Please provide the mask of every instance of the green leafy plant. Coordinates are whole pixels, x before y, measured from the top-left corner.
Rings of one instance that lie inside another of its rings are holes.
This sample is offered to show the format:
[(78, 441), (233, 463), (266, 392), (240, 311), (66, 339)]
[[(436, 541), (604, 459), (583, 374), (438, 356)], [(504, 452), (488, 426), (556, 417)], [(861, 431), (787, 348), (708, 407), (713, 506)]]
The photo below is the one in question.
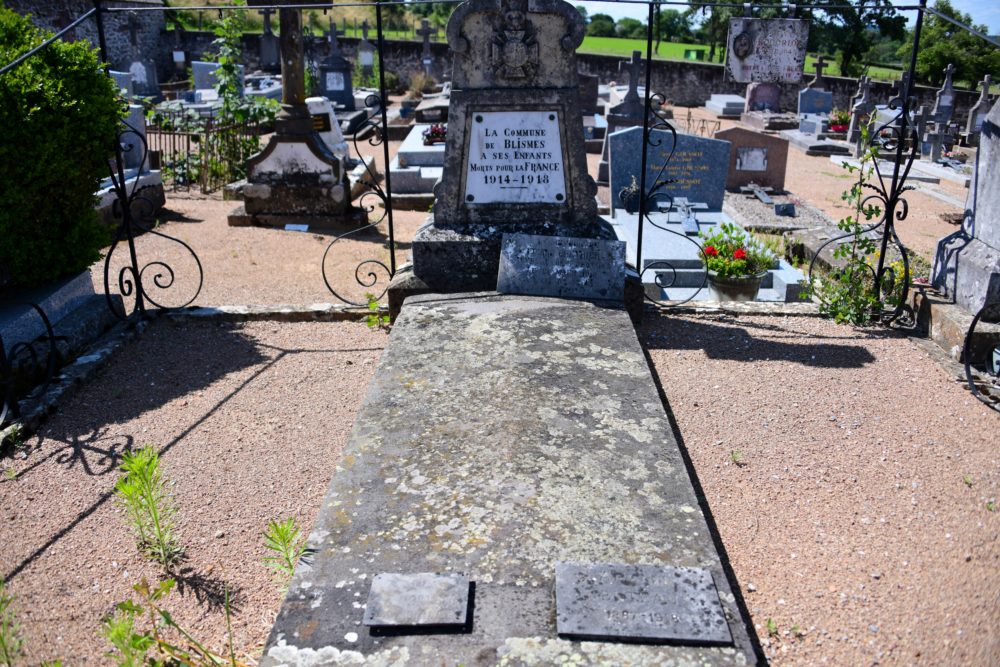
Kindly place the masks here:
[(996, 510), (996, 506), (995, 501), (988, 501), (986, 504), (986, 508), (989, 512), (993, 512)]
[[(233, 648), (231, 622), (231, 609), (227, 587), (224, 601), (227, 629), (227, 656), (222, 656), (210, 650), (175, 620), (168, 610), (161, 606), (161, 601), (175, 588), (175, 580), (169, 578), (152, 587), (144, 577), (133, 589), (139, 596), (138, 601), (130, 599), (116, 605), (116, 611), (102, 623), (102, 633), (116, 650), (110, 654), (120, 667), (183, 665), (189, 667), (247, 667), (245, 663), (237, 660)], [(137, 629), (137, 621), (144, 617), (149, 630), (141, 631)], [(149, 655), (152, 650), (155, 656)]]
[(121, 468), (125, 473), (116, 483), (116, 494), (136, 535), (139, 547), (146, 555), (168, 569), (183, 556), (183, 549), (176, 535), (174, 523), (176, 508), (166, 490), (166, 484), (160, 466), (158, 453), (153, 446), (148, 445), (136, 451), (124, 453)]
[(381, 307), (376, 296), (370, 293), (366, 293), (365, 296), (369, 312), (366, 318), (366, 323), (369, 328), (374, 329), (388, 329), (390, 321), (389, 315), (381, 313)]
[(768, 618), (766, 622), (766, 626), (768, 635), (772, 636), (776, 636), (778, 634), (778, 630), (777, 623), (772, 618)]
[(701, 253), (707, 269), (722, 278), (754, 276), (773, 267), (776, 261), (776, 256), (768, 247), (732, 223), (722, 222), (714, 232), (708, 234), (700, 233), (704, 240)]
[(22, 655), (23, 643), (20, 626), (14, 606), (15, 597), (7, 593), (2, 581), (0, 581), (0, 667), (13, 667), (17, 658)]
[(733, 464), (739, 467), (745, 466), (746, 464), (743, 454), (740, 450), (732, 450), (730, 454), (730, 458)]
[[(0, 77), (0, 126), (5, 130), (0, 146), (0, 268), (13, 286), (30, 287), (82, 271), (100, 258), (100, 250), (110, 238), (109, 230), (99, 223), (93, 199), (103, 177), (108, 176), (108, 159), (112, 156), (123, 106), (117, 96), (114, 81), (100, 68), (96, 52), (86, 40), (72, 42), (57, 40)], [(35, 27), (30, 19), (0, 5), (0, 62), (8, 63), (37, 46), (53, 34)]]
[(18, 475), (18, 473), (16, 469), (12, 467), (7, 467), (4, 471), (4, 477), (8, 480), (12, 481), (16, 479)]
[(832, 125), (845, 126), (850, 124), (850, 110), (845, 109), (836, 108), (830, 111), (829, 118), (830, 124)]
[(293, 575), (296, 563), (305, 550), (305, 539), (301, 535), (300, 530), (294, 518), (289, 518), (284, 521), (271, 520), (263, 534), (265, 547), (271, 552), (264, 557), (265, 564), (274, 569), (284, 581)]
[(973, 476), (969, 474), (963, 475), (963, 483), (969, 488), (973, 487), (974, 480)]
[[(842, 199), (854, 207), (853, 214), (838, 221), (838, 228), (849, 236), (833, 252), (833, 257), (842, 261), (842, 265), (821, 281), (813, 281), (810, 285), (810, 292), (818, 297), (820, 312), (838, 322), (862, 326), (872, 324), (883, 306), (879, 294), (882, 290), (876, 289), (874, 271), (868, 262), (868, 257), (877, 256), (875, 241), (866, 234), (871, 222), (883, 213), (879, 206), (865, 203), (865, 190), (873, 174), (878, 151), (871, 143), (870, 124), (861, 128), (863, 149), (858, 167), (845, 162), (843, 166), (851, 173), (857, 173), (857, 181), (842, 195)], [(904, 281), (909, 279), (901, 264), (886, 273), (884, 284), (891, 300), (893, 294), (901, 295)]]

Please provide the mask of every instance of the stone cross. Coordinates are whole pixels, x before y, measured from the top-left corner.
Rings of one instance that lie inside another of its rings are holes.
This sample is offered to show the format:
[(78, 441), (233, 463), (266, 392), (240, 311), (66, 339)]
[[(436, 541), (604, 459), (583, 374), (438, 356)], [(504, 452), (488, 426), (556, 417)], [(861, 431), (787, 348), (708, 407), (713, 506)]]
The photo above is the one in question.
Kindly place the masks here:
[(851, 109), (867, 94), (868, 84), (870, 86), (868, 77), (863, 75), (858, 80), (859, 87), (855, 94), (851, 99), (850, 104)]
[(329, 19), (329, 28), (328, 37), (330, 56), (339, 56), (340, 53), (338, 37), (344, 34), (344, 33), (338, 30), (334, 19), (331, 15)]
[(870, 101), (871, 85), (870, 80), (863, 76), (859, 90), (859, 95), (854, 99), (858, 100), (853, 104), (851, 111), (851, 118), (849, 127), (847, 140), (852, 143), (859, 145), (861, 138), (861, 129), (863, 124), (867, 123), (870, 116), (875, 111), (875, 105)]
[(806, 87), (809, 89), (824, 90), (823, 70), (827, 68), (829, 64), (823, 55), (819, 56), (814, 64), (815, 72), (816, 72), (815, 77)]
[[(970, 109), (965, 130), (967, 137), (971, 137), (978, 134), (981, 130), (982, 125), (990, 110), (989, 97), (989, 92), (992, 82), (991, 76), (987, 73), (981, 84), (982, 90), (980, 97), (974, 106)], [(978, 145), (977, 141), (974, 138), (969, 144)]]
[(363, 36), (362, 38), (364, 42), (369, 42), (368, 37), (369, 25), (366, 18), (362, 23), (361, 27)]
[(628, 102), (637, 101), (639, 98), (637, 90), (639, 80), (642, 74), (643, 65), (640, 51), (634, 50), (630, 61), (619, 61), (619, 73), (627, 73), (629, 80), (629, 88), (623, 101)]
[(954, 102), (955, 96), (952, 78), (955, 69), (953, 64), (949, 63), (945, 70), (945, 79), (941, 89), (937, 92), (934, 106), (932, 110), (932, 114), (934, 122), (946, 125), (950, 122), (954, 108)]
[(273, 33), (270, 16), (274, 13), (275, 10), (271, 8), (266, 8), (259, 11), (259, 12), (263, 17), (263, 34), (268, 35), (274, 34)]
[(129, 41), (133, 51), (133, 53), (138, 53), (139, 49), (138, 34), (139, 25), (137, 13), (133, 11), (127, 12), (127, 23), (120, 28), (123, 32), (126, 31), (129, 33)]
[(369, 42), (368, 37), (369, 26), (366, 18), (362, 23), (361, 27), (363, 37), (358, 49), (358, 57), (361, 63), (363, 76), (367, 79), (374, 75), (374, 46)]
[(430, 37), (437, 35), (437, 29), (430, 28), (428, 19), (421, 19), (421, 28), (414, 32), (422, 37), (422, 58), (427, 66), (427, 60), (431, 59), (430, 41)]

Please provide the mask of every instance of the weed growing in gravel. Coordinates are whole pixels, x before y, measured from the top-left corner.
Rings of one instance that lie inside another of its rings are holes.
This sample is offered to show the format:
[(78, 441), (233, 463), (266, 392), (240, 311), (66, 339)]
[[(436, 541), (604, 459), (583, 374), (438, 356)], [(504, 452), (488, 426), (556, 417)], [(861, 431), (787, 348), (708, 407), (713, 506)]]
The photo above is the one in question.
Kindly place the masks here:
[(974, 480), (972, 475), (968, 474), (967, 474), (963, 476), (963, 483), (969, 488), (973, 487)]
[(20, 424), (14, 423), (6, 430), (6, 434), (0, 437), (0, 446), (13, 448), (15, 450), (22, 448), (26, 441), (26, 436)]
[(367, 326), (371, 329), (384, 329), (388, 330), (390, 319), (388, 315), (384, 315), (380, 313), (380, 305), (376, 296), (370, 293), (366, 293), (365, 296), (369, 313), (366, 318)]
[(778, 632), (778, 628), (776, 623), (773, 618), (768, 618), (766, 622), (767, 629), (769, 636), (777, 636)]
[(12, 481), (16, 479), (18, 475), (18, 473), (16, 469), (12, 467), (9, 467), (4, 470), (4, 477), (8, 480)]
[[(209, 650), (188, 631), (175, 621), (169, 611), (160, 606), (159, 602), (175, 588), (175, 580), (169, 579), (161, 582), (152, 588), (145, 578), (132, 588), (139, 596), (139, 601), (128, 600), (117, 605), (115, 613), (102, 621), (102, 633), (116, 650), (108, 655), (113, 657), (119, 667), (141, 667), (145, 665), (184, 665), (190, 667), (247, 667), (245, 662), (237, 661), (233, 648), (229, 596), (226, 588), (225, 609), (228, 636), (227, 643), (228, 655), (222, 656)], [(136, 629), (136, 621), (145, 614), (151, 629), (142, 633)], [(157, 655), (150, 660), (149, 653), (152, 649)]]
[(287, 581), (293, 574), (296, 563), (305, 550), (305, 539), (301, 536), (299, 528), (294, 518), (289, 518), (284, 521), (273, 520), (269, 522), (267, 529), (263, 534), (265, 547), (272, 553), (264, 557), (264, 562), (277, 572), (282, 581)]
[(15, 664), (15, 660), (22, 654), (23, 642), (20, 625), (17, 620), (17, 615), (13, 605), (15, 597), (7, 593), (2, 581), (0, 581), (0, 665), (11, 667)]
[(746, 464), (742, 452), (739, 450), (732, 450), (730, 454), (731, 461), (738, 467), (742, 467)]
[(168, 569), (184, 554), (175, 532), (174, 525), (176, 509), (166, 490), (157, 450), (148, 444), (137, 451), (124, 454), (121, 468), (126, 474), (116, 483), (116, 493), (136, 534), (139, 547), (145, 554)]
[(986, 504), (986, 509), (990, 512), (995, 512), (996, 508), (996, 505), (994, 501), (988, 501)]

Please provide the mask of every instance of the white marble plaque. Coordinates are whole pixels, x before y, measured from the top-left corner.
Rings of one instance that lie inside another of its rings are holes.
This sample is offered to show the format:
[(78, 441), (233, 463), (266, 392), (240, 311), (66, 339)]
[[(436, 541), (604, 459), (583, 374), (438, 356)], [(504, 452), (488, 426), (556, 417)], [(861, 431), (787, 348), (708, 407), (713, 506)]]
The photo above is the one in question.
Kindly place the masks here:
[(742, 147), (737, 147), (736, 170), (741, 171), (749, 171), (762, 172), (767, 171), (767, 147), (756, 147), (744, 146)]
[(566, 189), (558, 112), (554, 111), (519, 111), (515, 112), (473, 112), (471, 125), (464, 202), (470, 206), (495, 203), (562, 204), (566, 203)]
[(343, 72), (326, 72), (326, 90), (333, 91), (341, 91), (345, 89), (345, 81)]
[(734, 17), (729, 19), (729, 32), (727, 44), (727, 69), (732, 80), (743, 83), (756, 82), (792, 83), (800, 81), (805, 60), (810, 21), (800, 19), (763, 19), (740, 17)]

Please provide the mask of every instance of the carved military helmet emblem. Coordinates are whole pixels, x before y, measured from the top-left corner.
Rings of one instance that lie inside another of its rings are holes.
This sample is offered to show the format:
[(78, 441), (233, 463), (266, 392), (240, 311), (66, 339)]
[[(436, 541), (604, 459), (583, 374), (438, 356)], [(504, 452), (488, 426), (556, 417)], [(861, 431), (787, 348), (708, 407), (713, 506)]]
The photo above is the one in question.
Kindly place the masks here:
[(506, 78), (524, 78), (532, 76), (538, 68), (539, 52), (536, 29), (527, 16), (527, 0), (500, 0), (500, 12), (494, 24), (494, 31), (491, 42), (490, 55), (494, 70), (500, 76)]

